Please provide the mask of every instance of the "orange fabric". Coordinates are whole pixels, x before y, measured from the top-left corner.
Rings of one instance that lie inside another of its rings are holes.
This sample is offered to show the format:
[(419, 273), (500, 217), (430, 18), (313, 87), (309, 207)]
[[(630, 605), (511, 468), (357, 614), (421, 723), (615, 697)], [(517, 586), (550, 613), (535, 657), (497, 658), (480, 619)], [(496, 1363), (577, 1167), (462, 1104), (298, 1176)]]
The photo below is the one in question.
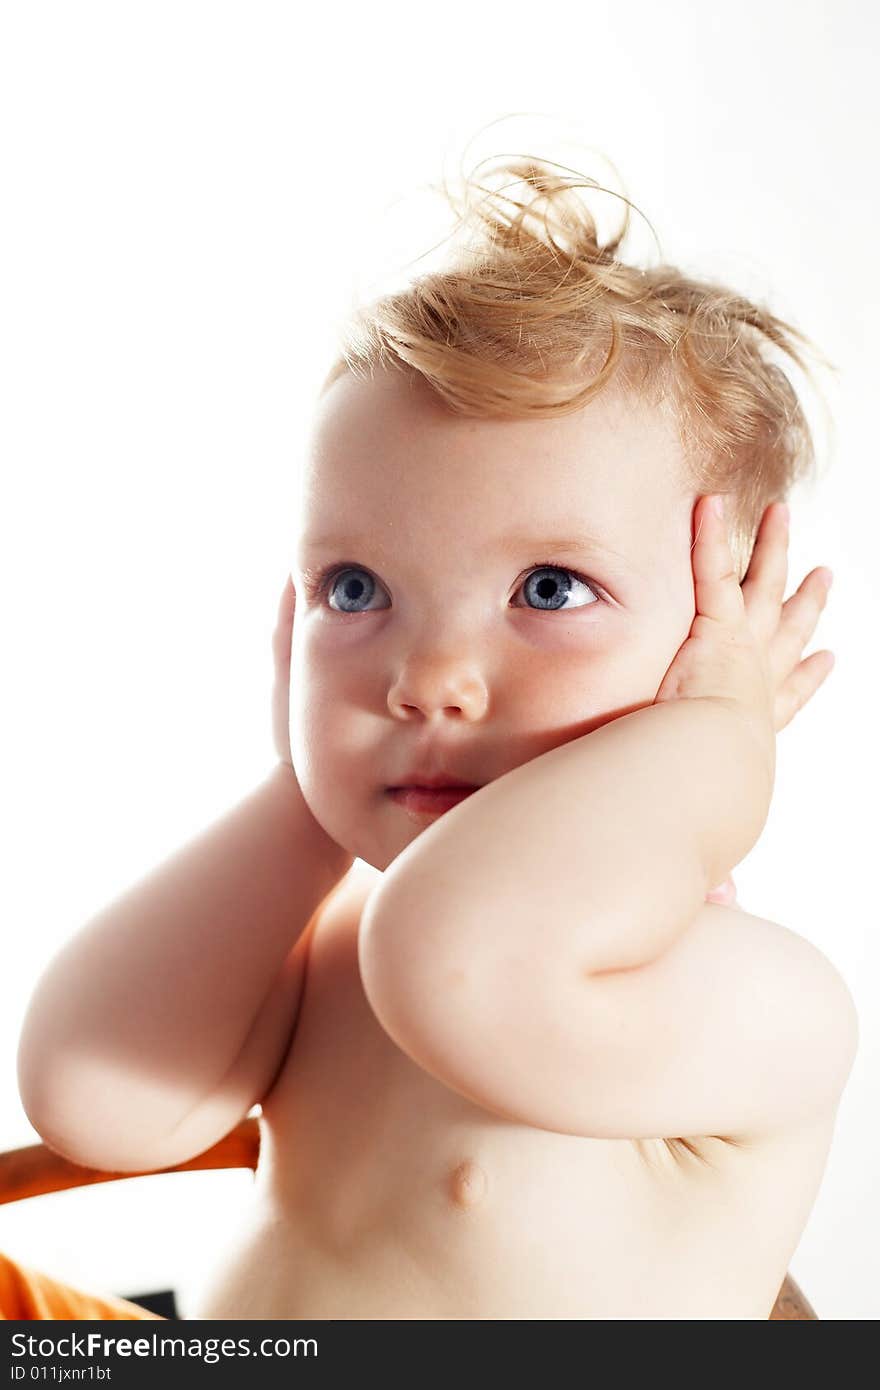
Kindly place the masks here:
[(0, 1251), (0, 1320), (166, 1320), (159, 1315), (125, 1299), (111, 1295), (95, 1295), (72, 1288), (42, 1273), (22, 1266)]

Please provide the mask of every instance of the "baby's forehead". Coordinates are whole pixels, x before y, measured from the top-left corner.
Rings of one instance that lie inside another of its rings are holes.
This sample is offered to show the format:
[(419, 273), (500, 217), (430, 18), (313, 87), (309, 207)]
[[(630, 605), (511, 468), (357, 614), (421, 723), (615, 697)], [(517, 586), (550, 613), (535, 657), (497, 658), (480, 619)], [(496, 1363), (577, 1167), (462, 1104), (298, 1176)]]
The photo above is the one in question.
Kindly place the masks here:
[(446, 492), (460, 490), (459, 504), (497, 509), (505, 491), (521, 495), (524, 510), (529, 511), (544, 497), (561, 497), (574, 507), (581, 499), (601, 518), (608, 497), (628, 498), (645, 505), (687, 492), (690, 482), (676, 417), (647, 398), (620, 391), (605, 391), (579, 408), (547, 417), (514, 418), (460, 414), (447, 407), (423, 382), (386, 374), (375, 381), (363, 381), (348, 373), (335, 382), (320, 403), (302, 461), (301, 475), (305, 493), (342, 493), (358, 504), (363, 492), (385, 492), (388, 505), (416, 490), (424, 507), (441, 499)]
[(350, 445), (353, 438), (363, 443), (378, 436), (409, 444), (436, 434), (446, 440), (474, 436), (482, 439), (518, 437), (538, 448), (549, 439), (555, 442), (594, 436), (643, 434), (680, 443), (679, 419), (671, 395), (613, 382), (576, 406), (565, 400), (550, 403), (540, 412), (518, 414), (512, 405), (510, 414), (482, 411), (476, 401), (467, 412), (450, 405), (419, 373), (377, 369), (367, 379), (344, 371), (318, 400), (313, 420), (313, 441), (319, 445), (319, 452), (337, 442)]
[(688, 543), (693, 497), (675, 421), (646, 399), (606, 391), (576, 412), (539, 419), (467, 417), (451, 412), (423, 382), (388, 376), (365, 382), (346, 373), (323, 397), (301, 474), (301, 537), (306, 544), (316, 537), (364, 534), (378, 540), (423, 536), (427, 530), (472, 549), (527, 535), (592, 539), (646, 568)]

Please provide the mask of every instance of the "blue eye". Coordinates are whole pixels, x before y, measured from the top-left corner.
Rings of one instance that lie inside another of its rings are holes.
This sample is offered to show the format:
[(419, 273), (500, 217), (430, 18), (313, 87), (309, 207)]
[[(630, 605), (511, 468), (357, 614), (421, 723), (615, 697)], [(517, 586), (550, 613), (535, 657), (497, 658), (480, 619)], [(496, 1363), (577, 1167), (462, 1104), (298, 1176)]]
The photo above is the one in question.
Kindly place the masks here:
[[(527, 592), (534, 604), (533, 611), (569, 611), (573, 608), (587, 607), (602, 601), (600, 591), (582, 575), (564, 566), (536, 563), (519, 588)], [(371, 611), (359, 605), (369, 604), (379, 586), (369, 572), (355, 565), (347, 565), (322, 571), (307, 571), (304, 576), (307, 596), (313, 600), (324, 596), (331, 610), (348, 614)], [(578, 585), (593, 597), (590, 602), (566, 603), (574, 588)]]
[[(333, 611), (350, 612), (365, 611), (362, 609), (345, 607), (345, 603), (357, 604), (369, 601), (378, 586), (368, 571), (355, 567), (347, 567), (332, 572), (318, 584), (318, 592), (327, 592), (330, 597), (335, 593), (340, 593), (343, 606)], [(345, 583), (337, 586), (337, 581), (345, 577)]]
[[(552, 565), (541, 565), (529, 574), (521, 587), (537, 600), (540, 606), (537, 611), (561, 611), (572, 589), (572, 581), (592, 594), (592, 602), (602, 601), (595, 587), (582, 576), (573, 571), (563, 567)], [(566, 612), (571, 608), (592, 606), (592, 603), (576, 603), (567, 606)]]

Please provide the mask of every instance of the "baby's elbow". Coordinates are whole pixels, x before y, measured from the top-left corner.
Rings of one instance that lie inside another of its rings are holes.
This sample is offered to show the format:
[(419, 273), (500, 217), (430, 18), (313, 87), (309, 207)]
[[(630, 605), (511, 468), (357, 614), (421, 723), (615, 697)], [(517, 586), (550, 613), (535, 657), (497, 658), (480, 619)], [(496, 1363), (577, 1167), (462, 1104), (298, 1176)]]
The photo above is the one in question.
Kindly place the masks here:
[(94, 1170), (132, 1173), (152, 1171), (162, 1166), (161, 1143), (181, 1114), (181, 1098), (156, 1082), (149, 1085), (127, 1076), (114, 1064), (100, 1065), (94, 1057), (87, 1061), (72, 1049), (54, 1053), (36, 1046), (34, 1039), (22, 1036), (17, 1054), (17, 1079), (20, 1099), (27, 1119), (47, 1148), (73, 1164)]

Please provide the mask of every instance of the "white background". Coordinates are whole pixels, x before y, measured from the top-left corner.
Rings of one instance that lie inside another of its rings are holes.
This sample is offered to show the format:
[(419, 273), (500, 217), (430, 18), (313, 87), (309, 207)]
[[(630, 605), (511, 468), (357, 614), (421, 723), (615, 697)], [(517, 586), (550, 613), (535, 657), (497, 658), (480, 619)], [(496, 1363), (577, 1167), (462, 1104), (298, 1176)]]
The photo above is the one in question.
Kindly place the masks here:
[[(286, 3), (26, 3), (0, 10), (0, 341), (3, 645), (0, 1057), (0, 1150), (37, 1141), (18, 1100), (14, 1058), (26, 1002), (39, 974), (63, 941), (104, 904), (242, 798), (272, 768), (270, 638), (293, 539), (292, 476), (340, 319), (357, 284), (430, 248), (447, 226), (395, 241), (422, 186), (456, 162), (471, 134), (511, 111), (558, 118), (614, 163), (627, 194), (652, 220), (666, 260), (727, 281), (802, 327), (839, 370), (819, 377), (836, 425), (830, 436), (818, 414), (821, 481), (794, 496), (789, 592), (816, 563), (830, 564), (837, 578), (813, 645), (835, 651), (837, 667), (809, 707), (779, 736), (776, 798), (762, 840), (735, 873), (742, 906), (797, 930), (832, 958), (854, 993), (862, 1039), (821, 1190), (790, 1269), (824, 1320), (879, 1316), (878, 1239), (876, 803), (877, 463), (877, 11), (855, 0), (706, 7), (689, 3), (465, 4), (303, 8)], [(0, 1250), (79, 1286), (121, 1294), (187, 1284), (211, 1263), (252, 1182), (247, 1172), (154, 1176), (0, 1208)], [(520, 125), (487, 133), (474, 158), (515, 149), (557, 155)], [(653, 240), (635, 216), (634, 253), (657, 259)], [(580, 167), (603, 181), (608, 166)]]

